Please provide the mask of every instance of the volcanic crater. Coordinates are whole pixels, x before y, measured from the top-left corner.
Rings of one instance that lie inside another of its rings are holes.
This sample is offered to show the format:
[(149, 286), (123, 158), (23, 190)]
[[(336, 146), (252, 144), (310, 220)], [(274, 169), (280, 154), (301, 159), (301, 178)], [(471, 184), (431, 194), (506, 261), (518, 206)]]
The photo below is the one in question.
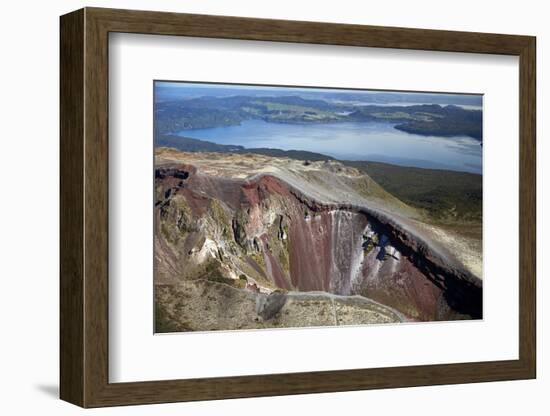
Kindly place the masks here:
[(156, 151), (155, 185), (155, 285), (157, 332), (338, 325), (482, 318), (482, 282), (475, 269), (466, 265), (452, 254), (448, 234), (443, 242), (439, 233), (430, 233), (415, 210), (388, 194), (366, 174), (335, 161), (309, 162), (247, 154), (186, 153), (162, 147)]

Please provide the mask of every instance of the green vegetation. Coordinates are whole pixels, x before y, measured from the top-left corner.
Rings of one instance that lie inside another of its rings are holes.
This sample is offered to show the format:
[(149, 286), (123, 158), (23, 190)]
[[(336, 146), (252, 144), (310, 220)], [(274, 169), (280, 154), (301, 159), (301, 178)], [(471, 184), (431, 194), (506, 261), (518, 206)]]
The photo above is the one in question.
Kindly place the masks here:
[(266, 101), (254, 101), (251, 103), (259, 107), (249, 109), (250, 113), (261, 118), (270, 121), (285, 122), (330, 121), (337, 121), (340, 117), (333, 112), (321, 110), (314, 107), (281, 102)]
[(206, 96), (195, 99), (159, 102), (155, 106), (155, 137), (169, 136), (185, 130), (235, 125), (239, 125), (242, 121), (254, 119), (280, 123), (322, 123), (340, 121), (387, 121), (396, 123), (395, 128), (404, 131), (424, 135), (454, 136), (463, 135), (469, 136), (481, 141), (482, 137), (482, 114), (480, 110), (466, 110), (460, 107), (451, 105), (445, 106), (438, 105), (384, 106), (370, 105), (359, 107), (346, 103), (336, 103), (318, 99), (308, 99), (297, 96), (264, 97), (242, 96), (220, 97)]
[(278, 255), (279, 265), (280, 265), (282, 270), (287, 273), (290, 273), (290, 264), (288, 252), (288, 245), (287, 240), (283, 240), (283, 246), (280, 250)]
[(263, 253), (259, 252), (255, 252), (249, 255), (249, 257), (263, 270), (267, 269), (266, 268), (265, 260), (264, 257)]
[(372, 113), (371, 115), (376, 118), (382, 119), (386, 119), (390, 120), (397, 119), (403, 120), (404, 119), (413, 119), (413, 117), (407, 113), (402, 111), (397, 111), (395, 112), (382, 112)]
[(155, 134), (164, 133), (177, 132), (183, 130), (197, 128), (205, 128), (219, 126), (238, 125), (243, 119), (242, 115), (238, 112), (225, 109), (219, 109), (212, 107), (206, 107), (198, 108), (191, 103), (178, 101), (179, 102), (159, 103), (156, 104), (155, 113)]
[(177, 244), (179, 241), (179, 234), (174, 232), (173, 231), (173, 227), (169, 226), (165, 221), (161, 221), (161, 232), (167, 241), (173, 244)]
[[(239, 279), (233, 279), (220, 276), (214, 277), (210, 276), (207, 280), (213, 282), (226, 284), (230, 286), (240, 287), (243, 282), (243, 280)], [(244, 287), (244, 283), (242, 286)]]
[[(198, 273), (197, 278), (207, 280), (211, 282), (220, 283), (239, 288), (244, 288), (246, 285), (246, 276), (242, 275), (237, 279), (230, 278), (223, 275), (221, 268), (221, 263), (218, 259), (213, 259), (205, 264), (202, 270)], [(244, 279), (241, 277), (244, 276)]]
[(260, 148), (253, 148), (240, 151), (234, 153), (251, 153), (274, 157), (284, 157), (297, 160), (304, 160), (304, 162), (321, 161), (332, 160), (333, 158), (329, 156), (317, 153), (307, 151), (293, 150), (289, 150), (287, 151), (278, 149)]
[(476, 223), (481, 221), (482, 215), (482, 175), (444, 170), (427, 169), (397, 166), (378, 162), (346, 161), (345, 163), (364, 171), (387, 191), (409, 205), (424, 210), (433, 220), (451, 223), (459, 221)]
[(212, 260), (208, 262), (203, 265), (203, 269), (199, 272), (197, 277), (201, 279), (216, 281), (222, 277), (222, 274), (220, 270), (221, 265), (220, 261), (216, 259), (212, 259)]
[(432, 105), (416, 105), (404, 107), (384, 107), (384, 111), (381, 111), (379, 106), (365, 106), (350, 114), (348, 118), (358, 121), (381, 120), (386, 120), (396, 122), (395, 128), (409, 133), (423, 135), (452, 136), (469, 136), (480, 141), (482, 140), (482, 112), (479, 110), (467, 110), (453, 105), (443, 106), (434, 104)]
[(219, 152), (226, 153), (243, 151), (246, 149), (242, 146), (234, 145), (222, 145), (207, 141), (190, 138), (168, 134), (163, 134), (155, 136), (155, 147), (169, 147), (188, 152)]
[(374, 244), (371, 243), (373, 242), (368, 242), (368, 243), (364, 248), (364, 254), (367, 255), (374, 249)]
[(254, 148), (246, 149), (242, 146), (236, 145), (224, 145), (202, 140), (195, 139), (181, 136), (169, 135), (160, 135), (155, 138), (155, 147), (169, 147), (188, 152), (207, 152), (230, 153), (246, 154), (248, 153), (257, 154), (274, 157), (284, 157), (297, 160), (312, 161), (318, 161), (333, 160), (332, 157), (318, 153), (306, 151), (294, 150), (285, 150), (266, 148)]
[(187, 233), (196, 230), (196, 226), (192, 220), (192, 213), (184, 197), (177, 194), (169, 198), (161, 208), (161, 214), (162, 220), (160, 224), (161, 226), (161, 232), (168, 242), (175, 244), (179, 243), (180, 239), (184, 238)]
[(211, 217), (215, 220), (214, 224), (222, 226), (223, 233), (227, 233), (227, 230), (231, 230), (232, 224), (231, 220), (229, 216), (222, 205), (222, 202), (216, 199), (212, 199), (210, 205), (210, 211)]
[(174, 321), (170, 317), (166, 310), (162, 305), (158, 298), (155, 303), (155, 311), (154, 315), (155, 319), (155, 332), (160, 333), (177, 332), (182, 331), (182, 328), (178, 327)]

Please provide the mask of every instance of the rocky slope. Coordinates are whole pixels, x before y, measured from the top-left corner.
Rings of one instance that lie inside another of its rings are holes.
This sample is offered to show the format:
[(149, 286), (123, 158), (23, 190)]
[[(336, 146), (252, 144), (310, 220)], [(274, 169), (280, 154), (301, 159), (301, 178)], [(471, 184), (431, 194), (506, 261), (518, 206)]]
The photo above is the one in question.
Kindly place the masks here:
[[(387, 193), (365, 174), (334, 161), (310, 162), (263, 156), (210, 153), (184, 153), (169, 149), (158, 149), (156, 156), (155, 185), (155, 275), (158, 323), (169, 330), (197, 330), (396, 322), (404, 320), (443, 320), (481, 317), (482, 281), (450, 253), (448, 241), (444, 241), (421, 224), (415, 211)], [(335, 313), (337, 306), (346, 304), (347, 315)], [(274, 311), (266, 313), (264, 307), (274, 302)], [(315, 292), (313, 299), (303, 292)], [(326, 316), (322, 320), (319, 315), (321, 308)]]
[(267, 294), (252, 290), (240, 289), (230, 285), (201, 279), (184, 281), (174, 285), (160, 285), (156, 287), (157, 301), (162, 307), (157, 309), (157, 313), (161, 315), (157, 322), (161, 324), (159, 332), (257, 329), (268, 328), (310, 327), (369, 324), (379, 324), (401, 322), (406, 320), (399, 312), (373, 301), (360, 296), (340, 296), (319, 292), (283, 292), (277, 291)]

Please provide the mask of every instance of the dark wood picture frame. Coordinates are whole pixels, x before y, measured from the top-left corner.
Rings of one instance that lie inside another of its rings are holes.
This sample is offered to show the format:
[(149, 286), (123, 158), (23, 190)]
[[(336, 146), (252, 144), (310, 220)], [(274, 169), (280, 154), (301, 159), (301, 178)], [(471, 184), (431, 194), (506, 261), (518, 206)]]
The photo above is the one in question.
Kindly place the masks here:
[[(60, 205), (60, 395), (62, 399), (83, 407), (92, 407), (263, 396), (345, 391), (368, 389), (525, 379), (536, 378), (536, 277), (535, 273), (536, 231), (535, 125), (536, 99), (535, 82), (536, 42), (535, 37), (337, 24), (92, 8), (86, 8), (62, 16), (60, 22), (60, 84), (61, 186)], [(108, 34), (114, 32), (356, 46), (509, 55), (519, 56), (520, 76), (519, 114), (520, 194), (519, 336), (519, 359), (515, 360), (282, 374), (124, 383), (109, 383), (108, 374), (108, 54)]]

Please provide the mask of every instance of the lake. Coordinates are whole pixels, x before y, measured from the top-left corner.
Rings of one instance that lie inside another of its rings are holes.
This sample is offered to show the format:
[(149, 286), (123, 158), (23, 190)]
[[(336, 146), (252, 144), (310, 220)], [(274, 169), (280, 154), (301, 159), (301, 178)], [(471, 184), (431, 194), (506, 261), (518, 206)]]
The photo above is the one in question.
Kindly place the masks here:
[(240, 145), (246, 148), (276, 148), (286, 150), (304, 150), (328, 155), (340, 159), (377, 161), (409, 166), (455, 170), (476, 173), (482, 173), (482, 147), (478, 141), (467, 136), (451, 137), (425, 136), (403, 132), (394, 128), (394, 124), (389, 122), (349, 122), (294, 124), (273, 123), (260, 120), (247, 120), (236, 126), (184, 130), (178, 133), (182, 136), (205, 140), (220, 144)]

